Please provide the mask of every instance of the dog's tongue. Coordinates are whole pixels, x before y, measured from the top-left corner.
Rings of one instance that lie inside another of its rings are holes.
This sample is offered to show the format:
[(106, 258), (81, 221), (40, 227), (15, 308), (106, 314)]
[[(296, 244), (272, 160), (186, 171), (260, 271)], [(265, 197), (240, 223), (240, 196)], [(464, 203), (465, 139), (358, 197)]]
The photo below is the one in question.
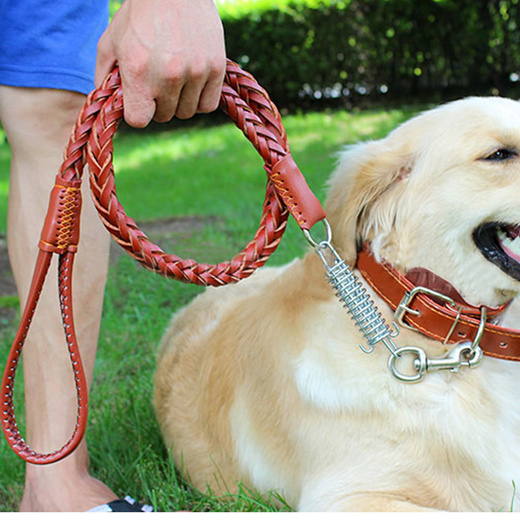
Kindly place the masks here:
[(520, 235), (520, 227), (516, 226), (515, 227), (511, 226), (507, 227), (507, 232), (506, 232), (508, 237), (513, 240), (519, 237)]

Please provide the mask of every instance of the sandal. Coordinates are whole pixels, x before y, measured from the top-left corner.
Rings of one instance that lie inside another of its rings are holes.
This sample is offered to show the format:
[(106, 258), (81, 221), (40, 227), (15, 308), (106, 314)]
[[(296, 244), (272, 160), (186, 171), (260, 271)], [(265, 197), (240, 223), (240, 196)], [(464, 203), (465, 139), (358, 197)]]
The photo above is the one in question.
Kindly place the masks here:
[(93, 508), (87, 511), (88, 512), (154, 512), (154, 508), (149, 505), (145, 505), (141, 504), (131, 497), (127, 496), (123, 499), (118, 499), (102, 505)]

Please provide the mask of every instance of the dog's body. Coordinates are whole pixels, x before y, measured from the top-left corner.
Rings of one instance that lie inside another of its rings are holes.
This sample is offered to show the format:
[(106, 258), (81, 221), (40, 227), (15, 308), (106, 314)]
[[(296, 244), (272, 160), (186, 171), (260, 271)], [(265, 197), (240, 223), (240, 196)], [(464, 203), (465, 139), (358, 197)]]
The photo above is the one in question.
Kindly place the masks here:
[[(364, 339), (328, 284), (319, 257), (313, 252), (283, 268), (264, 268), (240, 284), (207, 291), (176, 316), (162, 343), (156, 377), (156, 409), (167, 446), (172, 449), (177, 464), (198, 488), (233, 492), (237, 481), (261, 491), (277, 490), (296, 509), (309, 511), (380, 510), (403, 511), (435, 509), (465, 511), (509, 509), (520, 477), (520, 364), (486, 357), (479, 368), (429, 373), (423, 382), (412, 386), (398, 381), (388, 372), (388, 352), (380, 345), (368, 356), (357, 347)], [(385, 139), (347, 149), (331, 182), (326, 209), (336, 248), (349, 264), (354, 265), (358, 244), (370, 242), (376, 258), (383, 258), (403, 272), (421, 266), (450, 281), (470, 304), (496, 306), (516, 296), (520, 287), (515, 275), (487, 260), (474, 242), (473, 233), (482, 224), (499, 223), (512, 234), (520, 222), (520, 103), (502, 99), (471, 98), (430, 111), (401, 126)], [(430, 358), (442, 357), (451, 347), (408, 329), (402, 329), (395, 343), (422, 347)], [(388, 324), (394, 320), (390, 308), (367, 286), (369, 292)], [(510, 261), (520, 261), (513, 253)]]

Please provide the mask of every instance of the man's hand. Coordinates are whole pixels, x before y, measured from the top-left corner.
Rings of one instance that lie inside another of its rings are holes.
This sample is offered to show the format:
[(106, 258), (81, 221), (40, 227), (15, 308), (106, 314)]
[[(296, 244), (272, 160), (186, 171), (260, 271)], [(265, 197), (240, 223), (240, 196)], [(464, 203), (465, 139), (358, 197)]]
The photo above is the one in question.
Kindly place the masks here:
[(121, 73), (124, 101), (124, 116), (127, 123), (135, 127), (144, 127), (153, 119), (159, 122), (164, 122), (176, 117), (183, 119), (191, 117), (197, 112), (210, 112), (218, 107), (225, 68), (225, 50), (223, 28), (213, 0), (126, 0), (99, 41), (96, 71), (96, 83), (98, 87), (117, 61)]

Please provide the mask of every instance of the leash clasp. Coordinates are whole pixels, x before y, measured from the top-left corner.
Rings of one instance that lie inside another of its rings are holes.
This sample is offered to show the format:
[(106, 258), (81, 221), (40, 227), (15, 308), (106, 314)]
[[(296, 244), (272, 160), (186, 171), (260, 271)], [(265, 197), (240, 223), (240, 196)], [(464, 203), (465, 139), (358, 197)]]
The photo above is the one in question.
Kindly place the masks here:
[[(462, 367), (474, 368), (480, 365), (483, 360), (483, 352), (479, 345), (480, 341), (482, 337), (487, 319), (487, 311), (485, 307), (482, 307), (479, 327), (472, 343), (467, 342), (458, 344), (442, 358), (434, 359), (429, 359), (423, 349), (412, 346), (408, 346), (397, 349), (395, 356), (391, 356), (388, 363), (389, 369), (393, 376), (403, 382), (412, 383), (419, 382), (423, 380), (427, 372), (446, 370), (457, 372)], [(402, 360), (411, 357), (413, 372), (409, 373), (402, 372), (397, 366), (398, 360)]]
[[(418, 347), (408, 346), (397, 349), (396, 353), (397, 357), (391, 356), (388, 364), (391, 374), (400, 381), (408, 383), (415, 383), (423, 380), (427, 372), (446, 370), (454, 372), (458, 372), (461, 367), (475, 368), (480, 365), (483, 359), (483, 353), (480, 347), (473, 348), (468, 342), (463, 344), (457, 345), (442, 358), (434, 359), (429, 359), (424, 350)], [(397, 365), (398, 360), (401, 361), (412, 355), (411, 363), (412, 362), (413, 373), (407, 373), (400, 370)]]

